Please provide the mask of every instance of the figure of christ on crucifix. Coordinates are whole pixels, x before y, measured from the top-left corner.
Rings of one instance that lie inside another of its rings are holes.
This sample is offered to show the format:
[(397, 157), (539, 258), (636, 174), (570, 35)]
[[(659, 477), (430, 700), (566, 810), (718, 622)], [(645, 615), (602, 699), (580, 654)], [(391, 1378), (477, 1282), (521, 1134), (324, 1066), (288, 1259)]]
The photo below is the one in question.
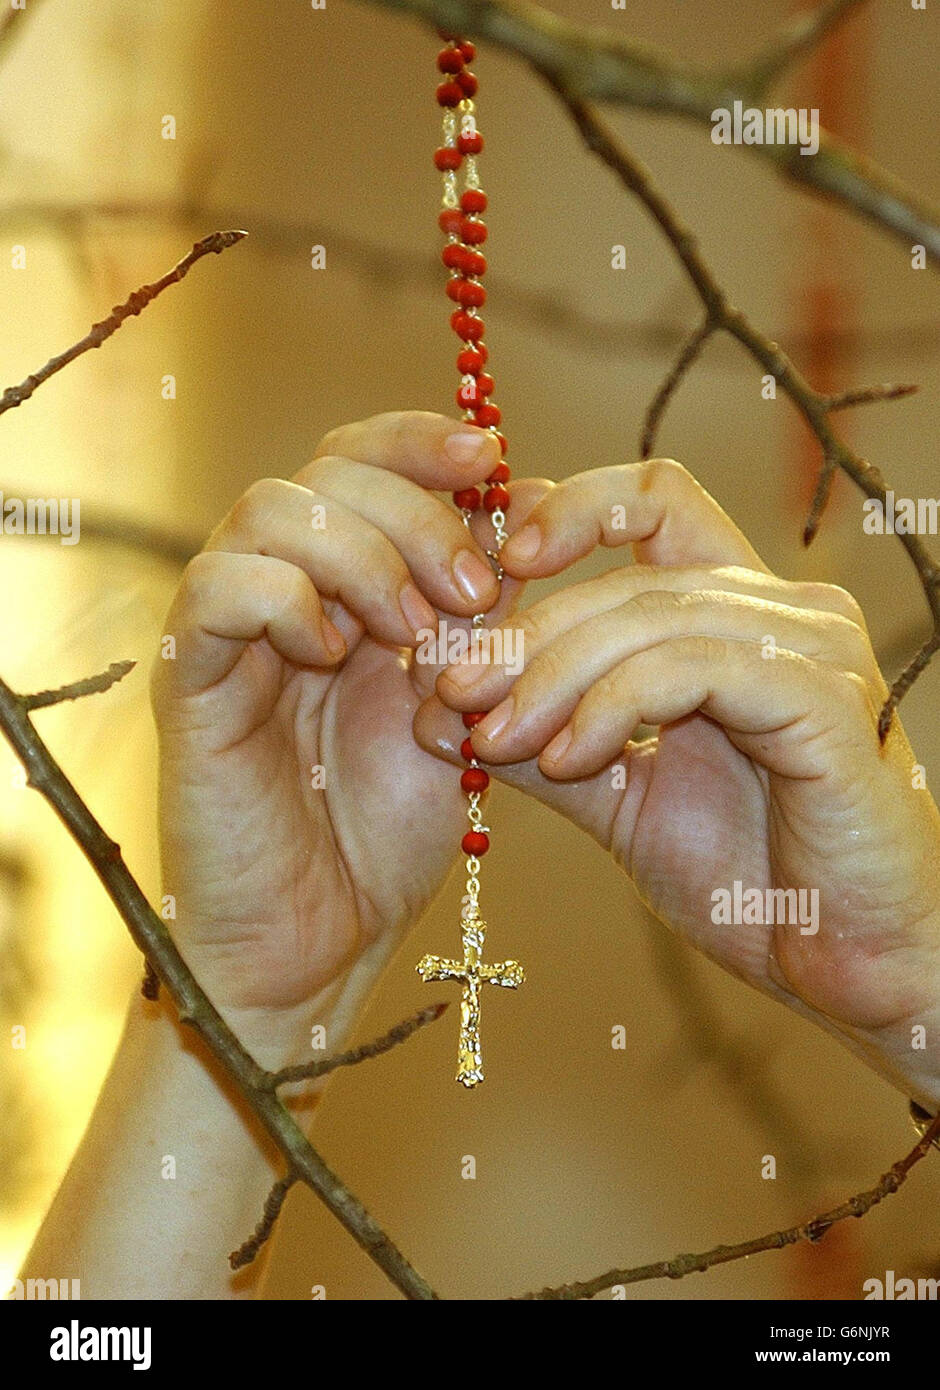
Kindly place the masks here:
[(423, 957), (416, 969), (426, 983), (450, 980), (461, 981), (464, 985), (461, 1002), (461, 1022), (458, 1046), (458, 1064), (456, 1079), (468, 1088), (484, 1080), (480, 1034), (480, 985), (486, 983), (516, 989), (525, 981), (522, 965), (512, 960), (491, 965), (484, 964), (481, 959), (486, 927), (486, 922), (476, 916), (462, 921), (464, 960), (459, 961), (428, 954)]

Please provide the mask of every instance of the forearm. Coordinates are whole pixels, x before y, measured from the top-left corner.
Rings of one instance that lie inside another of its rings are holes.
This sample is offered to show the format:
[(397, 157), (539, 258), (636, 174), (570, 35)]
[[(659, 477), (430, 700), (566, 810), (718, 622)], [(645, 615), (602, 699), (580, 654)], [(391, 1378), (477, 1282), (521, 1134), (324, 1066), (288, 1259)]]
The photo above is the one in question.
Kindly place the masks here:
[(85, 1136), (27, 1258), (22, 1277), (67, 1277), (80, 1279), (82, 1298), (189, 1299), (251, 1296), (259, 1269), (237, 1276), (230, 1272), (227, 1256), (254, 1230), (267, 1192), (278, 1174), (278, 1155), (246, 1107), (229, 1086), (205, 1045), (179, 1026), (170, 1004), (156, 1006), (139, 999), (132, 1001), (124, 1033)]
[[(222, 1299), (257, 1296), (267, 1252), (240, 1273), (231, 1273), (227, 1257), (254, 1231), (270, 1188), (285, 1164), (241, 1095), (233, 1087), (203, 1041), (178, 1022), (164, 990), (161, 1004), (132, 1000), (123, 1036), (84, 1137), (25, 1262), (21, 1278), (79, 1278), (83, 1299)], [(358, 965), (329, 995), (269, 1029), (256, 1022), (250, 1037), (246, 1020), (230, 1020), (260, 1064), (272, 1068), (310, 1059), (310, 1025), (324, 1024), (330, 1052), (343, 1047), (386, 952)], [(303, 1124), (325, 1083), (308, 1083), (298, 1119)]]

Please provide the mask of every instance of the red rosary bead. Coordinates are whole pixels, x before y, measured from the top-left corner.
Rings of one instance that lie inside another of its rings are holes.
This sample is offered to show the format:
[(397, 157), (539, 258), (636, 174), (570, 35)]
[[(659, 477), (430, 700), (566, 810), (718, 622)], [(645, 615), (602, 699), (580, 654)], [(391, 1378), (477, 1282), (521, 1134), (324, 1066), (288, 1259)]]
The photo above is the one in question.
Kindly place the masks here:
[(487, 208), (487, 195), (480, 189), (466, 189), (461, 196), (461, 209), (466, 213), (481, 213)]
[(460, 279), (456, 296), (458, 302), (467, 307), (480, 307), (486, 302), (486, 292), (483, 286), (474, 281)]
[(454, 276), (446, 283), (445, 292), (449, 298), (456, 302), (460, 302), (460, 289), (462, 285), (466, 283), (460, 276)]
[(483, 793), (489, 785), (490, 780), (489, 775), (481, 768), (470, 768), (463, 772), (461, 779), (461, 788), (468, 793)]
[(463, 153), (460, 149), (451, 147), (441, 147), (435, 151), (434, 158), (435, 167), (440, 171), (453, 170), (459, 168), (462, 161)]
[(437, 87), (436, 94), (439, 105), (451, 108), (456, 107), (464, 98), (466, 94), (462, 87), (455, 81), (445, 81)]
[(476, 757), (470, 738), (466, 738), (462, 741), (460, 751), (462, 757), (468, 762), (473, 761)]
[(483, 506), (490, 513), (498, 509), (504, 512), (508, 510), (510, 502), (510, 495), (504, 487), (499, 485), (489, 488), (483, 499)]
[(461, 225), (460, 234), (465, 244), (470, 245), (482, 244), (487, 239), (487, 227), (482, 221), (465, 218)]
[(472, 380), (463, 383), (456, 393), (456, 402), (461, 408), (472, 410), (484, 399), (478, 388), (476, 381)]
[(475, 414), (475, 423), (484, 428), (498, 425), (501, 421), (501, 412), (497, 406), (490, 404), (485, 404), (478, 409)]
[(454, 503), (459, 509), (473, 511), (478, 509), (481, 503), (481, 492), (476, 488), (462, 489), (464, 490), (455, 491), (452, 495)]
[(479, 391), (483, 397), (488, 397), (493, 391), (495, 384), (493, 377), (487, 373), (481, 373), (477, 374), (476, 383)]
[(465, 310), (459, 309), (452, 314), (450, 320), (451, 327), (463, 341), (472, 342), (477, 341), (483, 337), (485, 326), (483, 320), (469, 313)]
[(477, 375), (484, 365), (485, 357), (478, 349), (464, 349), (457, 355), (456, 364), (462, 375)]
[(463, 713), (462, 718), (463, 724), (467, 729), (472, 730), (485, 719), (488, 711), (481, 712)]
[(442, 73), (451, 74), (459, 73), (467, 60), (460, 48), (449, 48), (443, 50), (438, 54), (437, 63), (438, 68)]
[(460, 235), (464, 218), (463, 214), (460, 209), (451, 209), (445, 208), (439, 213), (438, 223), (441, 230), (448, 235)]
[(464, 40), (459, 42), (458, 48), (461, 55), (466, 63), (472, 62), (476, 55), (475, 45), (469, 41)]
[(492, 486), (497, 484), (501, 485), (509, 481), (510, 475), (510, 470), (508, 465), (504, 463), (500, 463), (488, 477), (486, 481), (488, 485)]
[(456, 81), (464, 97), (472, 97), (476, 94), (478, 88), (478, 80), (472, 72), (464, 68), (456, 75)]
[(463, 258), (463, 267), (465, 274), (480, 277), (485, 274), (487, 267), (486, 258), (480, 253), (462, 246)]
[(489, 847), (489, 839), (486, 834), (476, 831), (470, 831), (464, 835), (461, 843), (464, 853), (470, 856), (479, 857), (486, 853)]
[(461, 155), (475, 155), (481, 153), (484, 147), (483, 137), (478, 133), (471, 133), (458, 135), (457, 149)]
[(441, 256), (442, 261), (445, 266), (451, 269), (462, 269), (466, 251), (464, 247), (457, 243), (448, 243), (443, 249)]

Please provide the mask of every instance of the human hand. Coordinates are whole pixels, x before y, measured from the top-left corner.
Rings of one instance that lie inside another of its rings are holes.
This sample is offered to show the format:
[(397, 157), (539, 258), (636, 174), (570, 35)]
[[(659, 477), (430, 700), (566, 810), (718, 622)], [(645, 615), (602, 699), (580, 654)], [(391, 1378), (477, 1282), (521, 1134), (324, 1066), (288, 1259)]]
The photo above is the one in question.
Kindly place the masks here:
[(176, 898), (176, 939), (200, 982), (247, 1044), (276, 1049), (309, 1026), (312, 1001), (332, 1007), (354, 964), (357, 995), (382, 967), (404, 927), (419, 917), (458, 853), (465, 809), (456, 777), (414, 743), (411, 720), (440, 668), (414, 661), (418, 629), (437, 629), (439, 609), (454, 628), (478, 610), (506, 614), (521, 585), (508, 581), (500, 598), (490, 563), (451, 505), (429, 490), (465, 488), (483, 480), (500, 460), (498, 441), (483, 430), (423, 411), (379, 415), (329, 432), (292, 482), (264, 478), (239, 500), (186, 570), (163, 630), (176, 639), (175, 660), (155, 660), (152, 691), (160, 745), (160, 828), (165, 890)]
[[(507, 622), (524, 637), (525, 670), (515, 678), (501, 666), (449, 666), (415, 719), (421, 746), (456, 761), (462, 729), (450, 710), (491, 710), (472, 734), (473, 747), (490, 771), (562, 811), (612, 850), (653, 912), (725, 968), (837, 1033), (922, 1104), (935, 1106), (940, 1094), (940, 816), (927, 790), (914, 787), (914, 757), (897, 718), (881, 747), (876, 722), (886, 692), (857, 603), (841, 589), (818, 583), (790, 583), (772, 574), (723, 511), (677, 463), (660, 460), (582, 473), (550, 489), (501, 554), (507, 573), (526, 581), (558, 573), (598, 545), (633, 544), (637, 564), (559, 591)], [(745, 889), (818, 890), (818, 932), (805, 934), (797, 922), (729, 925), (715, 918), (715, 890), (731, 891), (736, 880)], [(660, 727), (655, 739), (627, 743), (640, 723)], [(918, 1024), (926, 1026), (926, 1048), (912, 1045)]]

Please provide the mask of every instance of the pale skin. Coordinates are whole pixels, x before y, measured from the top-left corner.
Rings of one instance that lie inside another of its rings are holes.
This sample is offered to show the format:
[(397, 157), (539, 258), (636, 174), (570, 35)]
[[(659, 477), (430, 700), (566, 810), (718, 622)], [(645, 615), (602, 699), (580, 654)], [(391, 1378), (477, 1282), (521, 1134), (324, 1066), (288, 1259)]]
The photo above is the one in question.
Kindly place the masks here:
[[(161, 758), (160, 828), (165, 890), (177, 897), (176, 939), (201, 984), (251, 1052), (268, 1067), (309, 1057), (311, 1025), (325, 1025), (331, 1050), (343, 1046), (374, 983), (453, 865), (466, 820), (457, 776), (463, 711), (492, 711), (471, 738), (492, 773), (551, 806), (607, 846), (656, 916), (738, 977), (819, 1024), (933, 1114), (940, 1103), (940, 816), (928, 791), (913, 786), (914, 757), (897, 719), (883, 748), (875, 728), (885, 690), (857, 604), (842, 589), (775, 577), (721, 509), (680, 465), (665, 460), (592, 470), (557, 484), (530, 478), (512, 484), (501, 596), (484, 553), (490, 523), (481, 516), (467, 533), (446, 494), (481, 482), (500, 459), (495, 440), (470, 426), (427, 412), (399, 412), (331, 430), (292, 482), (266, 478), (236, 503), (184, 574), (163, 630), (177, 637), (176, 661), (155, 661), (152, 687)], [(279, 1163), (205, 1050), (181, 1033), (170, 1009), (137, 1000), (88, 1131), (25, 1265), (22, 1277), (80, 1276), (83, 1297), (225, 1298), (258, 1294), (263, 1260), (246, 1276), (230, 1276), (226, 1257), (252, 1230)], [(476, 611), (525, 632), (525, 669), (516, 677), (497, 666), (433, 667), (413, 660), (421, 629), (464, 622)], [(737, 880), (751, 887), (820, 888), (820, 931), (713, 924), (712, 892)], [(526, 581), (558, 574), (598, 545), (629, 547), (634, 562), (515, 611)], [(631, 742), (639, 723), (659, 728), (657, 738)], [(924, 1025), (927, 1049), (912, 1048), (912, 1027)], [(177, 1180), (161, 1176), (166, 1154), (176, 1158)]]

